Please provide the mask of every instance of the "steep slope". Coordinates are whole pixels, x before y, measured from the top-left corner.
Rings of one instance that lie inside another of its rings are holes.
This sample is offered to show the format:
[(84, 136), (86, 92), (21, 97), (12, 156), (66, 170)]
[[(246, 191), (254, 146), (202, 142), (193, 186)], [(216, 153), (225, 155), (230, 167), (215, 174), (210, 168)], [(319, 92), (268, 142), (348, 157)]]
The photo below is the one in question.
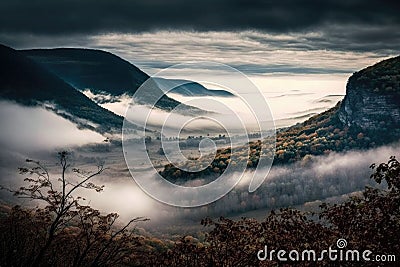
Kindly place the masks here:
[(395, 57), (366, 68), (353, 74), (348, 80), (345, 99), (334, 107), (303, 122), (278, 132), (276, 138), (276, 150), (274, 163), (286, 163), (304, 159), (307, 156), (327, 154), (333, 151), (344, 151), (354, 149), (365, 149), (393, 142), (400, 141), (400, 103), (399, 99), (400, 93), (400, 57)]
[[(58, 48), (56, 49), (44, 49), (20, 50), (23, 54), (37, 62), (50, 71), (77, 89), (82, 91), (88, 89), (95, 94), (111, 96), (105, 98), (99, 97), (92, 100), (101, 99), (101, 103), (118, 101), (118, 97), (125, 94), (131, 96), (133, 96), (137, 90), (149, 77), (148, 75), (132, 64), (125, 60), (111, 53), (101, 50), (70, 48)], [(181, 109), (185, 109), (197, 112), (200, 110), (188, 106), (182, 105), (177, 101), (165, 95), (157, 102), (156, 107), (166, 110), (171, 110), (180, 105)], [(153, 103), (152, 96), (161, 95), (162, 91), (155, 82), (145, 89), (150, 90), (139, 100), (144, 104)]]
[(339, 117), (342, 122), (349, 126), (359, 127), (364, 130), (374, 131), (399, 131), (400, 125), (400, 56), (380, 62), (357, 72), (349, 78), (345, 97), (339, 112)]
[(196, 82), (185, 80), (166, 79), (162, 78), (156, 78), (156, 81), (160, 88), (165, 92), (172, 88), (173, 89), (168, 92), (172, 93), (179, 94), (183, 96), (188, 96), (199, 97), (206, 96), (227, 97), (231, 97), (235, 95), (227, 91), (214, 89), (212, 90), (206, 88), (202, 85)]
[(49, 70), (74, 87), (81, 90), (90, 89), (95, 93), (107, 93), (116, 96), (126, 93), (133, 94), (140, 85), (150, 77), (133, 65), (117, 56), (105, 51), (88, 49), (62, 48), (56, 49), (46, 49), (20, 50), (24, 55), (29, 57), (42, 65)]
[(27, 105), (36, 105), (46, 103), (48, 108), (76, 123), (80, 126), (96, 130), (100, 132), (119, 131), (122, 124), (123, 118), (99, 106), (80, 92), (76, 90), (57, 76), (51, 73), (35, 62), (13, 49), (0, 44), (0, 98), (15, 101)]
[[(347, 151), (353, 149), (366, 149), (400, 140), (400, 119), (399, 115), (400, 107), (400, 56), (384, 61), (355, 73), (348, 79), (346, 98), (334, 107), (303, 122), (278, 131), (276, 135), (276, 143), (274, 164), (284, 164), (299, 161), (306, 164), (311, 161), (313, 156), (328, 154), (334, 152)], [(219, 150), (208, 168), (199, 173), (190, 173), (183, 171), (177, 172), (177, 168), (171, 164), (167, 165), (159, 173), (172, 182), (191, 179), (212, 174), (213, 172), (222, 173), (230, 160), (232, 151), (228, 148)], [(261, 140), (250, 142), (248, 146), (243, 146), (243, 151), (250, 147), (247, 168), (255, 168), (258, 164), (261, 145)]]

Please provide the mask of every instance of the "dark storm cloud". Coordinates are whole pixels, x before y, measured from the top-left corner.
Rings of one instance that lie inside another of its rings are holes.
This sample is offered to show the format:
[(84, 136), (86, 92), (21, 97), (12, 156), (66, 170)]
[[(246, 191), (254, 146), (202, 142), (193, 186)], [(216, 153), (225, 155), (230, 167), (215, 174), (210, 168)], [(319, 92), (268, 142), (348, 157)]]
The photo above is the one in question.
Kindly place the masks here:
[(387, 57), (400, 54), (400, 30), (400, 1), (328, 0), (322, 1), (300, 0), (293, 1), (283, 0), (272, 1), (250, 0), (205, 0), (201, 1), (173, 0), (36, 0), (29, 1), (15, 0), (1, 0), (0, 5), (0, 43), (19, 49), (67, 46), (78, 47), (87, 47), (107, 50), (133, 62), (151, 73), (177, 63), (187, 60), (217, 59), (226, 64), (234, 66), (248, 74), (289, 73), (301, 74), (348, 73)]
[(398, 25), (400, 21), (398, 1), (392, 1), (336, 0), (318, 1), (304, 0), (290, 1), (286, 0), (274, 1), (248, 0), (222, 0), (218, 1), (208, 0), (198, 1), (176, 0), (146, 0), (138, 1), (120, 0), (116, 1), (106, 0), (39, 0), (33, 1), (11, 0), (1, 0), (0, 5), (0, 32), (20, 32), (36, 34), (53, 34), (94, 33), (114, 31), (123, 32), (133, 32), (166, 29), (190, 29), (202, 31), (215, 30), (240, 30), (253, 29), (272, 32), (300, 31), (331, 24), (351, 25), (355, 24), (368, 25)]

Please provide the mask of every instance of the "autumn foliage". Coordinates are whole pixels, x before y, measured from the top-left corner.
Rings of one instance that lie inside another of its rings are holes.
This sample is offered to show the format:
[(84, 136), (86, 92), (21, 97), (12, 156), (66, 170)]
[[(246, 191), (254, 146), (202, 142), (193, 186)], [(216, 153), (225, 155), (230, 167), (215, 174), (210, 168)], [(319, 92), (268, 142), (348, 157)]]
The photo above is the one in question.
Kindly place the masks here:
[(118, 213), (105, 214), (82, 203), (85, 199), (75, 195), (77, 189), (82, 189), (100, 191), (104, 188), (91, 182), (92, 178), (103, 172), (104, 168), (100, 166), (93, 172), (86, 172), (76, 169), (71, 170), (79, 179), (74, 182), (66, 177), (71, 174), (68, 161), (68, 153), (62, 151), (59, 155), (59, 164), (61, 168), (60, 178), (56, 179), (52, 178), (47, 169), (39, 162), (31, 160), (26, 160), (34, 166), (30, 168), (20, 168), (20, 173), (27, 176), (24, 181), (27, 185), (16, 190), (8, 189), (19, 197), (37, 201), (38, 205), (35, 209), (27, 209), (19, 206), (15, 206), (0, 218), (0, 263), (5, 266), (102, 266), (119, 264), (128, 261), (133, 257), (132, 248), (140, 244), (140, 239), (136, 237), (134, 233), (130, 227), (132, 223), (145, 220), (145, 218), (138, 217), (131, 220), (126, 224), (121, 226), (117, 225)]
[[(370, 176), (378, 183), (387, 184), (387, 190), (368, 187), (358, 195), (338, 204), (321, 204), (319, 211), (307, 212), (291, 208), (286, 208), (268, 213), (263, 221), (247, 218), (235, 220), (225, 218), (204, 218), (201, 223), (204, 227), (203, 237), (183, 236), (174, 241), (140, 236), (129, 225), (144, 218), (135, 218), (126, 225), (117, 225), (117, 214), (104, 214), (86, 205), (80, 205), (81, 199), (69, 197), (67, 190), (56, 191), (54, 183), (38, 163), (32, 162), (37, 166), (32, 169), (22, 169), (21, 172), (39, 177), (25, 180), (30, 185), (15, 191), (19, 195), (44, 201), (48, 204), (44, 208), (28, 209), (17, 206), (4, 213), (0, 218), (0, 263), (5, 266), (282, 266), (282, 262), (257, 260), (257, 252), (266, 246), (270, 249), (300, 250), (309, 249), (320, 251), (334, 245), (339, 238), (347, 239), (347, 249), (370, 250), (375, 254), (393, 255), (399, 260), (400, 254), (400, 162), (392, 156), (388, 162), (370, 166), (375, 172)], [(289, 265), (294, 263), (299, 266), (376, 266), (376, 262), (330, 262), (326, 259), (321, 262), (298, 261), (285, 263)], [(90, 190), (102, 190), (94, 184), (87, 184), (88, 180), (80, 185)], [(61, 166), (67, 170), (68, 165), (61, 154)], [(83, 175), (82, 181), (102, 170), (101, 166), (96, 173)], [(385, 262), (379, 266), (396, 266), (394, 262)], [(70, 190), (78, 184), (69, 184)], [(57, 181), (63, 183), (63, 178)]]

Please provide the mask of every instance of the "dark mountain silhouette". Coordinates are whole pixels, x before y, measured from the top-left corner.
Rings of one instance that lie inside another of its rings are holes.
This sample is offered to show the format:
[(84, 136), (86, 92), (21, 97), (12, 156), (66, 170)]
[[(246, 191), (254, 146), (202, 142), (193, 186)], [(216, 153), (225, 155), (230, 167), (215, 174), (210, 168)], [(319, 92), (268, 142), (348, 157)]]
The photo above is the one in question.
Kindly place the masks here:
[[(52, 110), (83, 127), (91, 128), (100, 132), (119, 130), (122, 125), (123, 118), (99, 106), (87, 97), (54, 74), (46, 70), (39, 64), (15, 50), (0, 44), (0, 98), (13, 101), (26, 105), (37, 105), (45, 103), (52, 104)], [(96, 127), (84, 122), (86, 120), (96, 124)]]
[(111, 53), (99, 50), (70, 48), (59, 48), (55, 49), (45, 49), (21, 50), (21, 53), (39, 63), (49, 70), (74, 87), (80, 90), (89, 89), (96, 93), (106, 93), (114, 96), (118, 96), (125, 93), (133, 95), (139, 86), (149, 78), (148, 75), (127, 61)]
[(200, 84), (196, 82), (185, 80), (172, 79), (156, 78), (156, 81), (160, 88), (165, 92), (172, 88), (169, 92), (179, 94), (185, 96), (212, 96), (227, 97), (231, 97), (235, 95), (227, 91), (223, 90), (215, 89), (211, 90), (206, 88)]
[[(56, 75), (77, 89), (82, 90), (89, 89), (96, 94), (104, 94), (112, 96), (108, 100), (102, 99), (98, 102), (114, 101), (118, 101), (117, 97), (124, 94), (133, 96), (137, 90), (149, 77), (148, 75), (132, 64), (125, 60), (111, 53), (100, 50), (73, 48), (57, 48), (55, 49), (43, 49), (21, 50), (22, 53), (40, 64), (48, 70)], [(177, 101), (165, 95), (157, 102), (156, 107), (167, 110), (171, 110), (180, 105), (180, 110), (195, 110), (194, 108), (182, 105)], [(162, 94), (157, 83), (148, 83), (146, 89), (145, 95), (139, 100), (145, 104), (154, 102), (152, 97)], [(205, 95), (208, 93), (214, 95), (218, 92), (213, 92), (196, 83), (192, 82), (192, 87), (185, 85), (181, 88), (177, 87), (175, 91), (180, 92), (190, 91), (195, 95)], [(199, 110), (195, 109), (198, 113)]]
[[(55, 49), (46, 49), (20, 50), (23, 54), (40, 64), (49, 71), (53, 73), (78, 90), (90, 89), (94, 94), (106, 94), (112, 96), (109, 101), (113, 102), (117, 101), (116, 97), (126, 94), (132, 97), (136, 91), (149, 77), (149, 76), (130, 63), (111, 53), (99, 50), (74, 48), (57, 48)], [(167, 110), (171, 110), (181, 103), (166, 96), (164, 96), (157, 102), (156, 107)], [(149, 97), (156, 95), (161, 95), (160, 89), (156, 86), (150, 86), (146, 89), (150, 91), (142, 98), (138, 100), (144, 104), (153, 103)]]

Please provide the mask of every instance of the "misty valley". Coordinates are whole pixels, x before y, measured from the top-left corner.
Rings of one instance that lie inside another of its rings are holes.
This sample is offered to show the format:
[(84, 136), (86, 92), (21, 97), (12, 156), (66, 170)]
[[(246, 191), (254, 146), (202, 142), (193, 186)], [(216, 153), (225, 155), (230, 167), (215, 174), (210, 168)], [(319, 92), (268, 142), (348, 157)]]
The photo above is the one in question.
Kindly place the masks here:
[[(107, 49), (68, 48), (36, 49), (16, 49), (0, 44), (0, 110), (1, 118), (0, 141), (0, 266), (280, 266), (280, 260), (259, 261), (256, 253), (265, 248), (278, 250), (313, 249), (320, 251), (334, 246), (343, 238), (349, 249), (370, 250), (376, 255), (400, 256), (400, 164), (397, 159), (400, 155), (400, 56), (375, 59), (352, 74), (285, 74), (250, 76), (223, 64), (198, 62), (173, 66), (151, 75)], [(290, 262), (303, 266), (326, 266), (332, 263), (326, 258), (320, 261)], [(355, 266), (353, 262), (342, 262), (337, 266)], [(362, 262), (363, 266), (374, 266), (373, 262)]]

